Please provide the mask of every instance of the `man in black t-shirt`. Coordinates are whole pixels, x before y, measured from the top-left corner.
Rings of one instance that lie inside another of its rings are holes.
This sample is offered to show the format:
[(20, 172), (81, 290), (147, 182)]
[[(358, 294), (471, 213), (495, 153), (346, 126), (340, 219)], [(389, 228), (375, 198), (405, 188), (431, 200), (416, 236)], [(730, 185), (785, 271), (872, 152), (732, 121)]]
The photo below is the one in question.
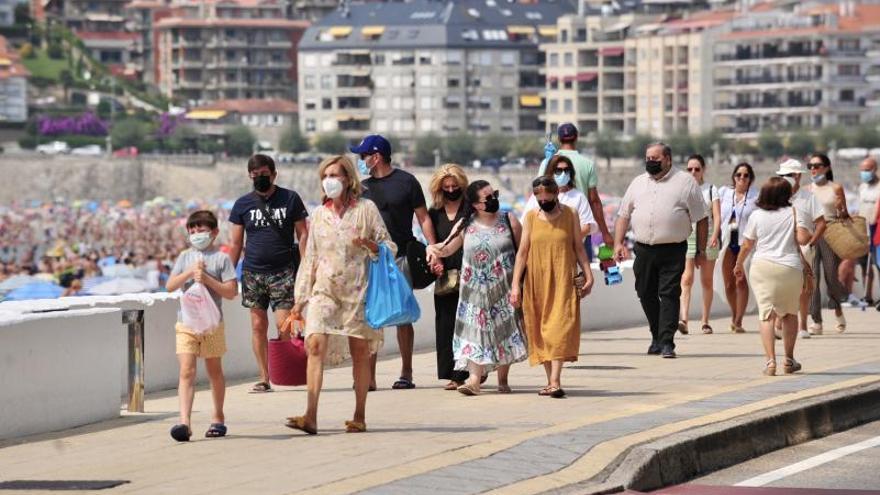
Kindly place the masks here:
[[(397, 246), (398, 263), (404, 273), (408, 273), (405, 263), (408, 244), (416, 240), (412, 232), (413, 214), (417, 217), (420, 226), (430, 245), (435, 243), (433, 224), (427, 212), (424, 194), (418, 181), (411, 173), (391, 167), (391, 145), (382, 135), (369, 135), (357, 146), (351, 147), (350, 151), (358, 155), (358, 169), (362, 176), (370, 176), (362, 181), (364, 188), (363, 197), (372, 200), (378, 208), (393, 241)], [(397, 338), (402, 361), (400, 377), (393, 385), (394, 389), (414, 389), (412, 363), (414, 340), (414, 330), (411, 324), (397, 326)], [(375, 364), (377, 356), (373, 355), (373, 381), (370, 387), (375, 388)]]
[(270, 306), (274, 312), (276, 325), (278, 329), (287, 318), (294, 303), (294, 286), (296, 274), (296, 260), (304, 254), (308, 233), (306, 218), (309, 214), (297, 192), (274, 185), (277, 175), (273, 158), (257, 153), (248, 160), (248, 172), (255, 190), (244, 195), (235, 202), (230, 214), (231, 249), (229, 254), (234, 266), (238, 263), (244, 242), (245, 252), (242, 274), (242, 305), (250, 309), (252, 328), (252, 347), (260, 369), (261, 381), (252, 387), (253, 392), (270, 392), (267, 351), (268, 318), (267, 311)]

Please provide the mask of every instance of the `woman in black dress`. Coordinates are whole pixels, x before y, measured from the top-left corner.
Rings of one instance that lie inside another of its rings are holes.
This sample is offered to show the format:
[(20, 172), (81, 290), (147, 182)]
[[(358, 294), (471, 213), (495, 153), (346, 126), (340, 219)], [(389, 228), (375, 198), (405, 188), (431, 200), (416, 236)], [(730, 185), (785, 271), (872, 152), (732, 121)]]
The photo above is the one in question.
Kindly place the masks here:
[[(437, 368), (439, 380), (448, 380), (445, 390), (455, 390), (468, 379), (468, 371), (454, 371), (454, 358), (452, 345), (459, 295), (458, 277), (462, 262), (462, 252), (460, 248), (456, 253), (443, 259), (443, 273), (435, 284), (434, 307), (435, 311)], [(463, 199), (463, 193), (468, 184), (468, 180), (462, 168), (455, 164), (445, 164), (437, 170), (431, 180), (430, 189), (432, 204), (428, 212), (435, 230), (435, 238), (440, 242), (448, 238), (457, 222), (469, 216), (469, 207)]]

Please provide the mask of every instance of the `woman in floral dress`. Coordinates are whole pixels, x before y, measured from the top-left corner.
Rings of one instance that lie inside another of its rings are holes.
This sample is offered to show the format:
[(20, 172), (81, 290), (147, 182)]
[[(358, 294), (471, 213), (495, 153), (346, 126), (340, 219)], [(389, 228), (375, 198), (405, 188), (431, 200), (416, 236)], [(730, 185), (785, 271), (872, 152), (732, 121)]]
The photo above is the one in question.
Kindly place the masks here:
[(453, 342), (455, 370), (469, 370), (469, 379), (456, 390), (465, 395), (479, 395), (481, 377), (497, 368), (498, 372), (498, 392), (509, 393), (508, 374), (510, 365), (525, 360), (528, 354), (519, 314), (510, 303), (509, 299), (515, 256), (521, 230), (518, 220), (511, 214), (499, 212), (498, 194), (488, 182), (480, 180), (470, 184), (464, 194), (475, 211), (469, 222), (463, 219), (463, 234), (459, 235), (460, 229), (455, 229), (447, 242), (428, 247), (429, 260), (450, 255), (463, 246), (460, 298), (457, 310)]
[(323, 204), (314, 211), (304, 259), (298, 272), (295, 288), (295, 305), (291, 312), (291, 319), (301, 319), (303, 311), (307, 311), (305, 335), (309, 357), (307, 375), (308, 403), (305, 415), (288, 418), (286, 426), (313, 434), (317, 434), (317, 407), (322, 385), (324, 364), (331, 339), (347, 337), (353, 363), (356, 404), (353, 420), (345, 422), (346, 432), (366, 432), (365, 407), (371, 373), (370, 354), (375, 351), (381, 341), (381, 334), (368, 326), (365, 320), (365, 303), (368, 280), (368, 259), (377, 257), (380, 242), (397, 252), (374, 202), (360, 198), (361, 188), (353, 164), (345, 156), (335, 156), (326, 159), (318, 166), (324, 195)]

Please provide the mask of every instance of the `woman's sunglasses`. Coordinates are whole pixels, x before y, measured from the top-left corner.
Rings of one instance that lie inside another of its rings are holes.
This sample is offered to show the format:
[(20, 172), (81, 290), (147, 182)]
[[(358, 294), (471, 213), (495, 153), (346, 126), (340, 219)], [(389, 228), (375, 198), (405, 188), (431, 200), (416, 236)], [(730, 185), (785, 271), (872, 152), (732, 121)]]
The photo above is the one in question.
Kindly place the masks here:
[(699, 167), (689, 167), (688, 166), (687, 171), (692, 173), (695, 172), (699, 172), (703, 170)]
[(807, 164), (808, 168), (811, 169), (821, 168), (825, 166), (824, 163), (820, 162), (812, 162)]

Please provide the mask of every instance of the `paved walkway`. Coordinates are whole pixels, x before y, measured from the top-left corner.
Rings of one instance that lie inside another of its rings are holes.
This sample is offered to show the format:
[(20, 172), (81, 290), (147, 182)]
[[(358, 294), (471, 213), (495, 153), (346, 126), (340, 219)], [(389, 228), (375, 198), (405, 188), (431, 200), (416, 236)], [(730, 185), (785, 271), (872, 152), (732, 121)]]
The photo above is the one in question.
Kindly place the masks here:
[[(308, 437), (282, 427), (284, 417), (303, 412), (306, 394), (301, 387), (260, 395), (247, 394), (250, 383), (230, 385), (227, 394), (228, 439), (201, 439), (210, 417), (210, 398), (206, 390), (197, 393), (194, 420), (195, 442), (177, 445), (167, 434), (177, 417), (174, 391), (147, 397), (147, 413), (14, 443), (0, 444), (0, 482), (12, 480), (127, 480), (126, 484), (101, 493), (309, 493), (431, 494), (440, 493), (537, 493), (559, 489), (564, 492), (594, 476), (631, 445), (675, 432), (848, 386), (880, 381), (880, 313), (847, 310), (850, 330), (798, 342), (797, 356), (805, 366), (802, 375), (767, 378), (761, 375), (763, 360), (754, 317), (745, 320), (750, 333), (678, 336), (679, 359), (667, 360), (644, 354), (648, 344), (646, 328), (585, 333), (580, 361), (567, 365), (562, 381), (570, 396), (563, 400), (538, 397), (534, 392), (544, 384), (542, 370), (520, 363), (511, 372), (512, 395), (494, 394), (494, 377), (490, 378), (483, 395), (473, 398), (442, 390), (442, 383), (434, 380), (435, 354), (419, 354), (415, 359), (417, 390), (393, 391), (388, 388), (397, 376), (398, 359), (379, 363), (379, 391), (370, 394), (367, 420), (370, 433), (362, 435), (344, 434), (343, 423), (354, 409), (350, 367), (327, 371), (318, 436)], [(712, 322), (716, 329), (726, 328), (724, 320)]]

